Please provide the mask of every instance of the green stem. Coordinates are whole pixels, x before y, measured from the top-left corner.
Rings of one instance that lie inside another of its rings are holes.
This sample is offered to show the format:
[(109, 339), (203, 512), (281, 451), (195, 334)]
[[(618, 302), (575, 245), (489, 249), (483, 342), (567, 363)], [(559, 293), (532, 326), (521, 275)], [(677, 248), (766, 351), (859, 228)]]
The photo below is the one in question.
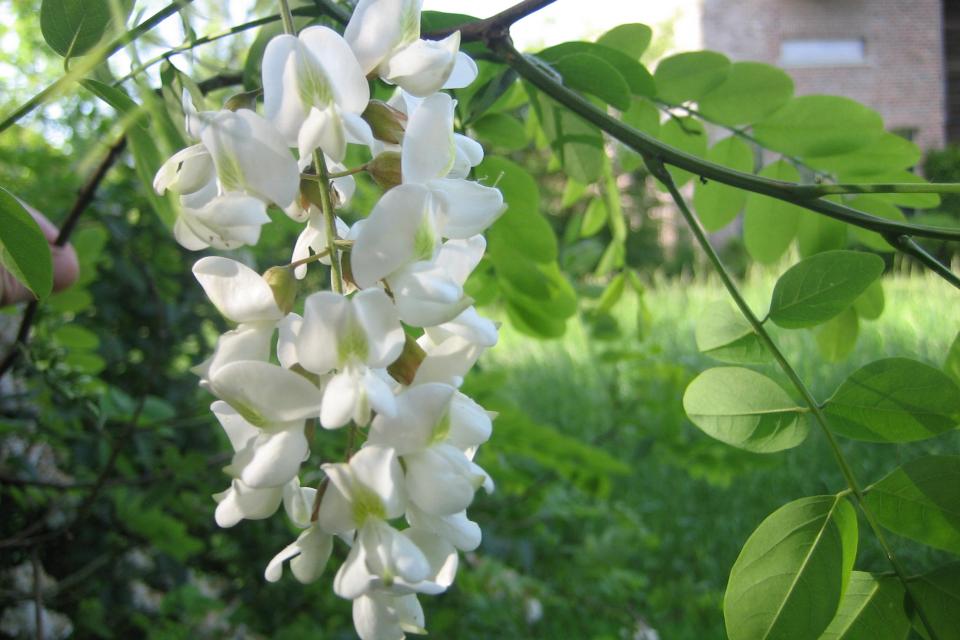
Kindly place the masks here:
[(662, 160), (645, 154), (644, 159), (652, 175), (661, 181), (667, 188), (698, 243), (714, 267), (726, 289), (756, 334), (794, 386), (808, 406), (826, 439), (848, 487), (893, 569), (904, 586), (932, 640), (937, 640), (936, 634), (922, 609), (910, 590), (907, 574), (895, 555), (875, 517), (865, 504), (863, 492), (835, 437), (830, 430), (820, 405), (807, 386), (799, 376), (747, 303), (726, 267), (710, 243), (705, 230), (696, 216), (689, 208)]
[(332, 287), (335, 292), (343, 294), (344, 288), (337, 242), (337, 235), (334, 209), (330, 195), (330, 178), (322, 152), (314, 151), (314, 164), (318, 175), (320, 179), (319, 188), (321, 199), (321, 209), (325, 220), (327, 235), (327, 250), (331, 258), (331, 275)]
[(905, 234), (898, 236), (886, 236), (887, 241), (893, 246), (905, 253), (914, 257), (955, 287), (960, 289), (960, 276), (954, 273), (950, 268), (928, 252), (913, 239)]
[(0, 132), (5, 130), (40, 106), (57, 97), (69, 86), (122, 48), (142, 36), (168, 17), (193, 0), (176, 0), (154, 14), (146, 20), (110, 43), (97, 53), (84, 56), (80, 62), (72, 67), (70, 71), (40, 91), (0, 123)]
[(960, 230), (919, 225), (883, 219), (828, 200), (814, 199), (803, 196), (799, 185), (734, 170), (673, 148), (654, 138), (624, 124), (561, 84), (553, 77), (517, 51), (506, 36), (493, 35), (488, 40), (488, 47), (522, 77), (562, 105), (632, 149), (711, 180), (792, 203), (850, 224), (876, 232), (912, 235), (956, 241), (960, 241)]
[(285, 267), (292, 269), (315, 262), (329, 255), (329, 248), (322, 251), (311, 255), (302, 259), (290, 263)]
[(960, 183), (891, 183), (887, 184), (831, 184), (797, 185), (795, 191), (800, 197), (816, 198), (827, 195), (862, 194), (877, 193), (901, 193), (906, 194), (941, 193), (960, 193)]
[(285, 33), (296, 36), (297, 35), (296, 28), (293, 21), (293, 17), (289, 5), (288, 0), (279, 0), (280, 8), (280, 13)]

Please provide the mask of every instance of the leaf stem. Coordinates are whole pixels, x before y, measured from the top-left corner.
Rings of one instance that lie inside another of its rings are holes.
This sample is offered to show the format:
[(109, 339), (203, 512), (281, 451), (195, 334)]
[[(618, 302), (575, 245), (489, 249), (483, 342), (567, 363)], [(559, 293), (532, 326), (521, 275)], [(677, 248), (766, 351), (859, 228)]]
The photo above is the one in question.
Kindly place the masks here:
[(292, 269), (315, 262), (329, 255), (330, 253), (329, 248), (299, 260), (289, 263), (286, 268)]
[(653, 176), (660, 180), (667, 188), (697, 241), (714, 267), (728, 292), (755, 332), (808, 406), (826, 439), (848, 487), (893, 569), (904, 586), (932, 640), (937, 640), (937, 636), (919, 603), (910, 591), (906, 573), (892, 549), (875, 517), (864, 503), (864, 495), (850, 465), (846, 460), (835, 437), (828, 427), (826, 417), (817, 400), (786, 358), (747, 303), (726, 267), (712, 246), (699, 220), (689, 208), (662, 160), (644, 154), (644, 159)]

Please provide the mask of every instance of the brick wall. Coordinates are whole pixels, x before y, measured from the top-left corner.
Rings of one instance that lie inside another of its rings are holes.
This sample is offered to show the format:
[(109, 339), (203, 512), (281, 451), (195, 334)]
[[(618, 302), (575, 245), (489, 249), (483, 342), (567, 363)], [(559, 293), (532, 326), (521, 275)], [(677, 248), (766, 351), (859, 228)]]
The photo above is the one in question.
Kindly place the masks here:
[(846, 95), (881, 112), (888, 129), (915, 129), (914, 140), (924, 149), (943, 147), (945, 140), (945, 81), (943, 59), (943, 30), (941, 0), (702, 0), (703, 39), (705, 48), (723, 52), (735, 60), (758, 60), (778, 65), (782, 41), (796, 39), (863, 39), (865, 62), (859, 65), (785, 68), (795, 80), (797, 95), (820, 93)]

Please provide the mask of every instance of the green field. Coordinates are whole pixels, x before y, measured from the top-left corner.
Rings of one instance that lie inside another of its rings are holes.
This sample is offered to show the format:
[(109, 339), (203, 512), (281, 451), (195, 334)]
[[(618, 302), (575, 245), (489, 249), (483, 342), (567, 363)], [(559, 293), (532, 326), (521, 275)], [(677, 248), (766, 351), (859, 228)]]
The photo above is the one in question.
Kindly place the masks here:
[[(842, 490), (842, 478), (822, 435), (816, 432), (798, 449), (766, 456), (741, 452), (706, 437), (685, 419), (680, 405), (684, 387), (697, 373), (715, 363), (696, 352), (692, 324), (707, 304), (725, 297), (717, 282), (653, 282), (644, 298), (647, 314), (638, 331), (636, 299), (624, 299), (615, 311), (623, 334), (608, 340), (589, 339), (583, 321), (572, 322), (564, 339), (547, 342), (527, 339), (504, 324), (501, 343), (486, 355), (475, 387), (499, 386), (496, 394), (526, 411), (540, 426), (525, 424), (508, 414), (495, 424), (494, 438), (481, 454), (481, 461), (500, 482), (496, 494), (479, 497), (470, 513), (484, 526), (485, 542), (475, 557), (469, 554), (453, 592), (425, 605), (436, 637), (653, 638), (639, 634), (648, 625), (663, 638), (724, 638), (720, 603), (728, 571), (747, 536), (767, 514), (792, 499)], [(777, 332), (776, 338), (818, 398), (824, 399), (849, 371), (871, 360), (896, 355), (913, 357), (939, 366), (960, 325), (960, 311), (952, 288), (931, 276), (898, 276), (885, 279), (886, 309), (880, 319), (864, 324), (852, 355), (839, 364), (823, 362), (811, 331)], [(957, 451), (960, 437), (953, 435), (908, 446), (841, 443), (863, 485), (877, 480), (898, 463), (926, 452)], [(920, 572), (937, 561), (932, 552), (896, 537), (893, 544), (912, 572)], [(889, 568), (863, 524), (857, 569), (885, 571)], [(746, 286), (747, 297), (761, 313), (774, 281), (773, 273), (754, 273)], [(576, 450), (565, 435), (601, 450)], [(555, 428), (558, 435), (538, 431), (544, 424)]]

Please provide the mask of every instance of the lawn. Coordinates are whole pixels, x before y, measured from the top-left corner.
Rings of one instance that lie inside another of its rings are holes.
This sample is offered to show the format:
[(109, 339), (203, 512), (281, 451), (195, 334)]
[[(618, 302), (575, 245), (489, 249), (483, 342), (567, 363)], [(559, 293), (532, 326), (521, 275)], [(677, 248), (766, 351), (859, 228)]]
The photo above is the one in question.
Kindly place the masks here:
[[(738, 451), (705, 436), (685, 419), (680, 405), (684, 387), (698, 372), (716, 363), (696, 352), (692, 324), (708, 303), (725, 298), (717, 281), (671, 281), (653, 282), (643, 300), (647, 313), (639, 331), (637, 299), (624, 299), (615, 311), (623, 334), (613, 340), (590, 339), (583, 320), (571, 322), (565, 338), (548, 342), (530, 340), (504, 324), (501, 343), (483, 358), (482, 371), (469, 385), (496, 408), (507, 407), (480, 460), (500, 482), (496, 494), (479, 497), (470, 513), (484, 525), (485, 541), (477, 555), (469, 555), (454, 591), (425, 606), (436, 637), (623, 638), (672, 638), (724, 638), (720, 603), (727, 574), (745, 539), (765, 516), (784, 503), (804, 496), (836, 492), (845, 486), (823, 437), (815, 430), (803, 446), (766, 457)], [(811, 331), (777, 332), (776, 338), (818, 398), (825, 399), (848, 372), (872, 360), (893, 355), (913, 357), (939, 366), (960, 325), (956, 293), (934, 277), (903, 275), (885, 278), (886, 310), (878, 320), (864, 324), (853, 353), (839, 365), (822, 360)], [(927, 452), (956, 452), (960, 437), (954, 434), (905, 447), (845, 442), (841, 445), (864, 486), (878, 479), (899, 462)], [(894, 536), (894, 547), (914, 573), (938, 561), (933, 552)], [(861, 544), (856, 568), (880, 571), (890, 570), (861, 519)], [(747, 280), (746, 296), (761, 313), (774, 283), (774, 274), (757, 271)], [(524, 410), (533, 421), (519, 417), (509, 403)]]

